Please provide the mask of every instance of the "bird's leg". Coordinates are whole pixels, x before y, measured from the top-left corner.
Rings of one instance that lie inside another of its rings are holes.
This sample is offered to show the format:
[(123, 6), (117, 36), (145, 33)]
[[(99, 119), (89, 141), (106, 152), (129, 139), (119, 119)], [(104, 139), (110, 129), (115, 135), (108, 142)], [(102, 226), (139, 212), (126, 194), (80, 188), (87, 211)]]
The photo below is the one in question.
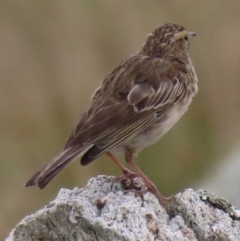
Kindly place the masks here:
[(130, 177), (132, 175), (136, 176), (136, 174), (132, 172), (123, 165), (111, 152), (107, 152), (106, 154), (111, 160), (112, 161), (119, 167), (125, 176)]
[(135, 174), (129, 170), (124, 166), (123, 165), (111, 152), (106, 152), (106, 154), (111, 160), (112, 161), (122, 170), (123, 174), (127, 176), (127, 175), (131, 174)]
[[(125, 153), (125, 158), (126, 162), (130, 165), (137, 175), (142, 178), (145, 183), (147, 187), (147, 190), (143, 190), (142, 193), (143, 194), (147, 192), (145, 191), (148, 191), (155, 195), (157, 198), (160, 204), (161, 205), (166, 208), (172, 201), (172, 196), (168, 197), (164, 197), (159, 191), (155, 185), (149, 179), (140, 169), (133, 161), (133, 152), (129, 150), (128, 149)], [(141, 192), (140, 190), (139, 192)]]
[(140, 184), (139, 183), (137, 180), (134, 179), (138, 178), (138, 175), (132, 172), (123, 165), (111, 152), (106, 152), (107, 156), (122, 170), (123, 175), (119, 177), (114, 178), (113, 182), (121, 182), (125, 189), (129, 190), (130, 189), (139, 189)]

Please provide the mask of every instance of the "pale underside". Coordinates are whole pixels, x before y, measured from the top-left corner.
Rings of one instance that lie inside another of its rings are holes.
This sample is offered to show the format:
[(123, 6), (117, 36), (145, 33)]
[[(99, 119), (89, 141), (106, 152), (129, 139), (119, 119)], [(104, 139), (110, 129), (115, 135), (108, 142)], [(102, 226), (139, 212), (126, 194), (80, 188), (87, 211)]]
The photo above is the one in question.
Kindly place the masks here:
[(125, 142), (121, 143), (117, 146), (110, 150), (112, 152), (115, 154), (120, 155), (124, 154), (126, 150), (127, 149), (131, 150), (136, 154), (145, 148), (156, 143), (162, 136), (168, 132), (187, 110), (193, 98), (189, 98), (187, 103), (183, 106), (178, 104), (172, 107), (157, 121), (149, 127), (147, 128), (136, 136), (129, 140)]

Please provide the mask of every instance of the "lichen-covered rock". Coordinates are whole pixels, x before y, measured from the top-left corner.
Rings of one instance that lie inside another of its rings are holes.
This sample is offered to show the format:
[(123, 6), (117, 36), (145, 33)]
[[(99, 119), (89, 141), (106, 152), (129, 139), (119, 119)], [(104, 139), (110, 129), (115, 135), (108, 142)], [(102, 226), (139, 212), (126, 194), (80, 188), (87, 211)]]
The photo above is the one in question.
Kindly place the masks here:
[(101, 176), (91, 179), (85, 188), (80, 189), (76, 188), (72, 190), (61, 189), (56, 199), (54, 200), (44, 208), (33, 214), (26, 217), (19, 223), (6, 240), (9, 241), (57, 240), (100, 241), (113, 241), (117, 240), (132, 241), (151, 241), (155, 240), (170, 241), (192, 241), (196, 240), (205, 241), (217, 240), (232, 241), (240, 240), (240, 222), (219, 206), (215, 208), (208, 199), (208, 194), (202, 191), (196, 192), (190, 189), (176, 195), (174, 203), (166, 210), (160, 206), (155, 196), (149, 193), (143, 195), (143, 197), (136, 197), (132, 192), (125, 193), (120, 183), (112, 182), (113, 177)]

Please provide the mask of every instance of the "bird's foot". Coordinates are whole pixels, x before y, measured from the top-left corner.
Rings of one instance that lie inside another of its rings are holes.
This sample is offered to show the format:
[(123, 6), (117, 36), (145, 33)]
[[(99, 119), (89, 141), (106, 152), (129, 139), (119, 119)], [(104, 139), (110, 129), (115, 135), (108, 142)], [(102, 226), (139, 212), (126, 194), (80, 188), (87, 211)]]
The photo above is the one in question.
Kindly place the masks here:
[(146, 188), (146, 186), (144, 182), (141, 177), (139, 177), (136, 173), (129, 171), (131, 170), (125, 169), (123, 171), (123, 175), (120, 176), (113, 179), (112, 181), (115, 182), (120, 182), (123, 186), (126, 191), (126, 192), (131, 191), (138, 191), (142, 190), (143, 187)]
[[(148, 188), (147, 189), (145, 184), (142, 180), (143, 185), (138, 189), (135, 188), (131, 189), (125, 191), (125, 193), (130, 192), (134, 193), (137, 196), (142, 196), (147, 193), (149, 192), (156, 196), (160, 205), (164, 207), (166, 209), (172, 204), (174, 197), (175, 196), (165, 197), (156, 189)], [(145, 187), (144, 189), (142, 188)]]
[(145, 183), (143, 178), (137, 174), (126, 168), (122, 170), (124, 174), (111, 180), (114, 182), (120, 182), (123, 186), (125, 190), (124, 193), (130, 192), (134, 193), (137, 196), (141, 196), (149, 192), (156, 196), (158, 200), (160, 205), (162, 205), (165, 209), (172, 204), (173, 200), (173, 196), (168, 197), (164, 197), (153, 183), (149, 181), (145, 181)]

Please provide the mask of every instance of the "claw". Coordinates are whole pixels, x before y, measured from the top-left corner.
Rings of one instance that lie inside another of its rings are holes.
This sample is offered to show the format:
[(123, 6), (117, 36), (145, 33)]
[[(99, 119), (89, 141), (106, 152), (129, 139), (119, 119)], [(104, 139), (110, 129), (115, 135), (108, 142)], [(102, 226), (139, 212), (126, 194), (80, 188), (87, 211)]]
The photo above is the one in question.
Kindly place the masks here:
[(112, 180), (112, 182), (120, 182), (126, 191), (131, 190), (142, 190), (143, 187), (146, 188), (146, 186), (143, 180), (136, 174), (126, 169), (124, 175), (117, 177)]

